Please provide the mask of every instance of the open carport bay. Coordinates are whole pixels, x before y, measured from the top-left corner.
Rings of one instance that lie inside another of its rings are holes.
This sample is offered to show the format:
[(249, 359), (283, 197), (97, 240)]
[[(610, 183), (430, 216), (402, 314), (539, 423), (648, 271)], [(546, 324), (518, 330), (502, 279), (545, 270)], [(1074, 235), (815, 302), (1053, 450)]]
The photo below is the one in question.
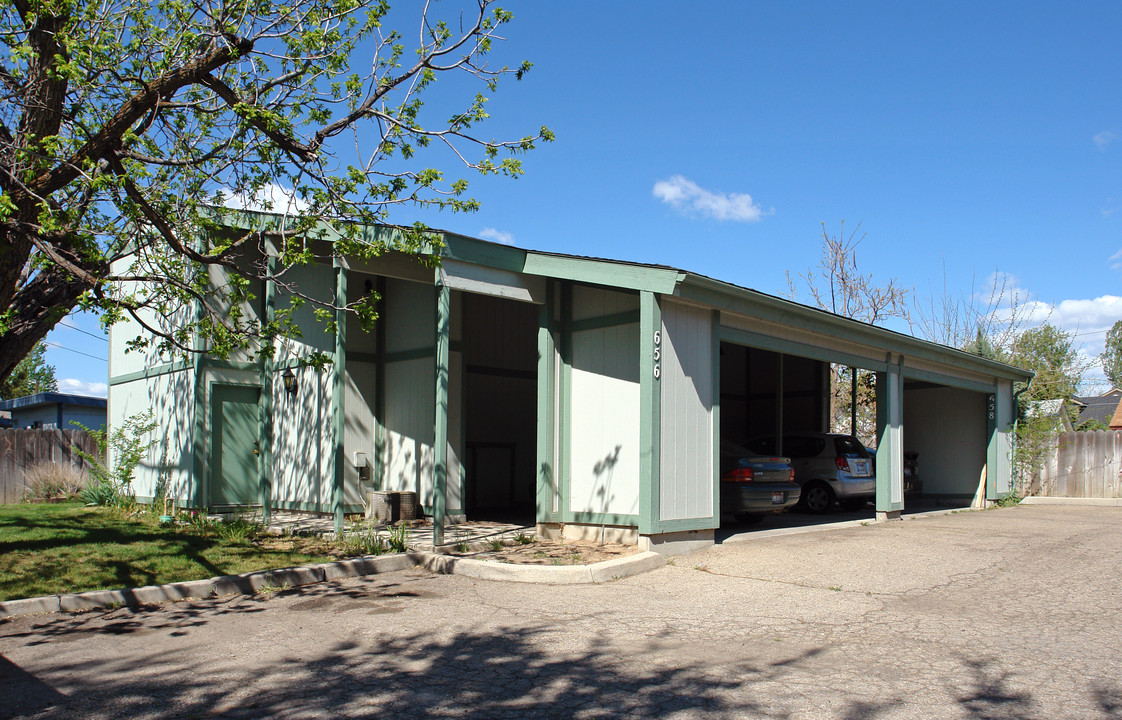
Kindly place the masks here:
[[(902, 496), (904, 514), (968, 506), (983, 477), (992, 428), (987, 419), (989, 393), (906, 378), (902, 388), (902, 451), (896, 460), (902, 462), (904, 452), (916, 457), (921, 489)], [(838, 413), (831, 411), (831, 364), (829, 359), (815, 359), (722, 341), (720, 345), (720, 439), (744, 446), (753, 437), (829, 432), (833, 415), (834, 431), (849, 432), (850, 427), (839, 428)], [(789, 527), (851, 519), (874, 519), (877, 508), (876, 496), (869, 496), (866, 506), (845, 510), (836, 503), (825, 517), (788, 512), (766, 515), (761, 528)], [(887, 419), (876, 411), (884, 392), (877, 391), (877, 401), (863, 411), (867, 422), (858, 424), (858, 440), (875, 448)], [(743, 532), (753, 524), (724, 512), (721, 528)], [(877, 492), (884, 500), (893, 495), (882, 463), (878, 469)], [(804, 489), (819, 478), (799, 477)], [(778, 448), (776, 455), (792, 455), (793, 448)], [(882, 373), (869, 373), (877, 383), (885, 381)]]

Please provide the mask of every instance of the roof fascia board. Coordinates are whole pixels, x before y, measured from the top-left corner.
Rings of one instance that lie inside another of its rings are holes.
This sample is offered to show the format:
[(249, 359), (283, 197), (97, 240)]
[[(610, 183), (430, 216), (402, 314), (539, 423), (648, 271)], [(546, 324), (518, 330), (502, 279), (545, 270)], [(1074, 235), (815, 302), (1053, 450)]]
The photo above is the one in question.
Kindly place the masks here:
[(667, 294), (673, 294), (676, 286), (683, 275), (677, 270), (644, 266), (623, 262), (607, 261), (588, 258), (543, 254), (527, 251), (524, 272), (530, 274), (603, 286)]
[(708, 278), (687, 273), (676, 291), (682, 297), (699, 301), (716, 308), (791, 326), (845, 340), (867, 344), (886, 352), (891, 351), (964, 370), (1022, 382), (1028, 381), (1034, 375), (1027, 371), (905, 335), (897, 332), (873, 326), (769, 295)]

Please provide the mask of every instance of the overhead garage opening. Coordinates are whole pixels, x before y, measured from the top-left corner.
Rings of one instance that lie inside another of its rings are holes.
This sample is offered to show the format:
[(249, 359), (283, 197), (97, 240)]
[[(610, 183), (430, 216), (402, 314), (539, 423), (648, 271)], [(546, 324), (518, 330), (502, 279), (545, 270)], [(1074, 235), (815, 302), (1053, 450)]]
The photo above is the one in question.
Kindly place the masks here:
[(471, 293), (463, 293), (461, 338), (463, 365), (463, 489), (464, 510), (469, 520), (487, 520), (533, 524), (535, 517), (536, 403), (538, 305)]
[(908, 481), (908, 454), (914, 454), (913, 460), (924, 502), (931, 505), (968, 505), (979, 485), (987, 459), (987, 393), (908, 379), (904, 384), (903, 416), (904, 420), (905, 481)]

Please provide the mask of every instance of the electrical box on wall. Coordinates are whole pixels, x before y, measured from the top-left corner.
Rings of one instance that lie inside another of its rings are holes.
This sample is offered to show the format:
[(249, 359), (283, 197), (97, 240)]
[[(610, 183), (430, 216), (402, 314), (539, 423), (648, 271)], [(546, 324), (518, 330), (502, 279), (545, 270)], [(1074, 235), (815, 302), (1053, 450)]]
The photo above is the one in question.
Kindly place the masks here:
[(360, 469), (368, 467), (367, 456), (365, 452), (354, 452), (354, 464), (355, 468)]

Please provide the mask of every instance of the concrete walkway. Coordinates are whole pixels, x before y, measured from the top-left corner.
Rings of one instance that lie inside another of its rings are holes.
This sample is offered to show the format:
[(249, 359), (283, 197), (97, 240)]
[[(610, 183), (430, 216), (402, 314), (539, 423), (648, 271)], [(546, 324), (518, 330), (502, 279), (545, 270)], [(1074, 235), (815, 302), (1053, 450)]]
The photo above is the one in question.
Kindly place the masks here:
[(1122, 507), (1024, 506), (729, 543), (617, 582), (568, 586), (498, 583), (415, 568), (251, 596), (240, 595), (150, 608), (22, 617), (0, 621), (0, 717), (55, 718), (375, 718), (540, 719), (661, 718), (666, 720), (925, 719), (1052, 720), (1070, 718), (1105, 720), (1122, 717), (1122, 592), (1117, 568), (1122, 552)]

